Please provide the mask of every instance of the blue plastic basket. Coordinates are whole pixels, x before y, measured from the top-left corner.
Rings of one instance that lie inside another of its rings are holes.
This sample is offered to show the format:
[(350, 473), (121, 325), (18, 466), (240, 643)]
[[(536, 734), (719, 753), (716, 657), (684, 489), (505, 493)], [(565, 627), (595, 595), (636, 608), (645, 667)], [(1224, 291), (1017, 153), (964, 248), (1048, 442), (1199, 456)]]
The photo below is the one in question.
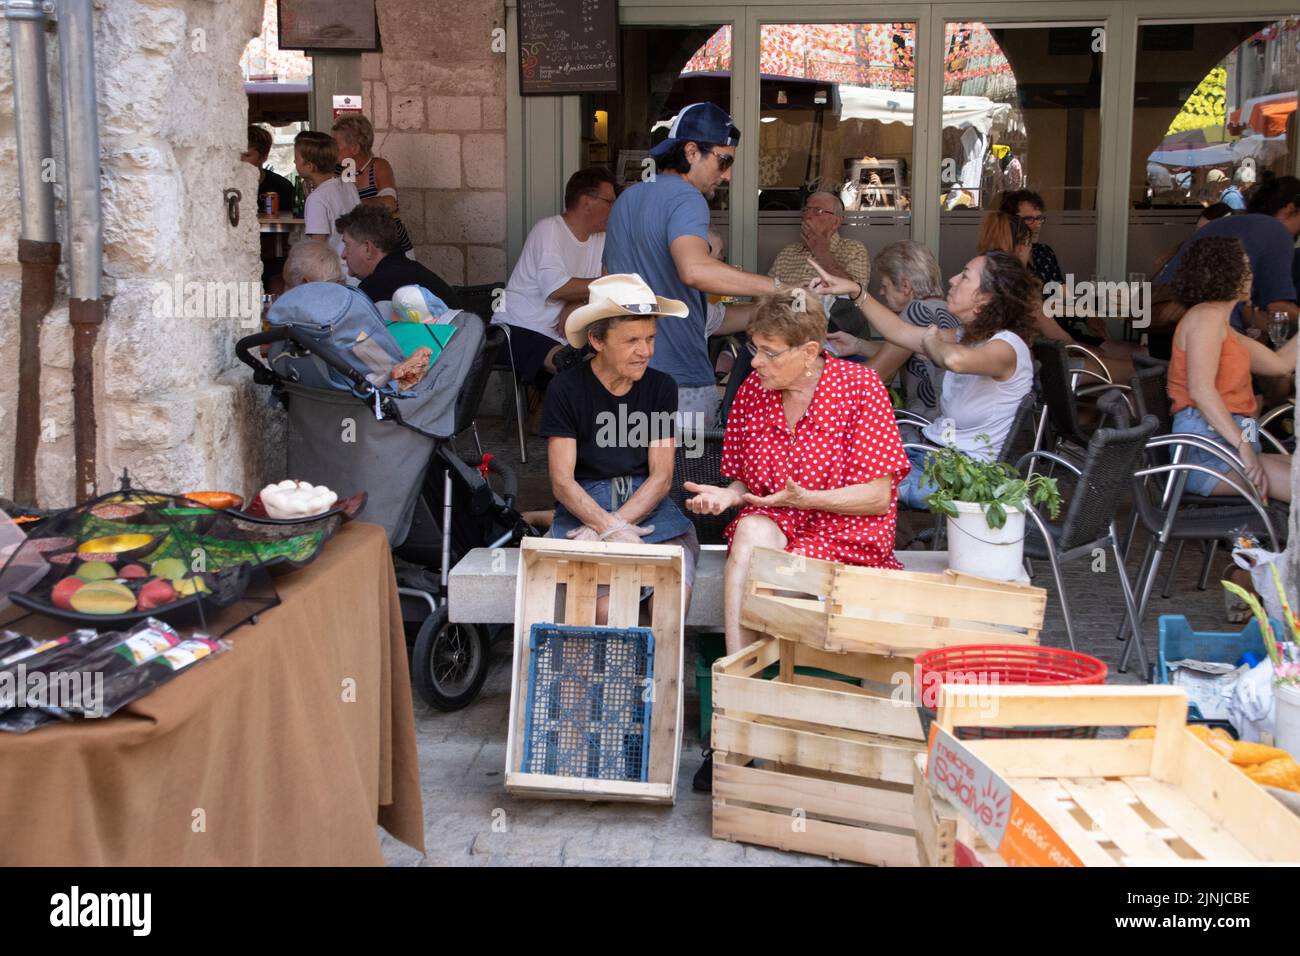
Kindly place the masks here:
[(648, 690), (653, 679), (654, 632), (647, 628), (582, 627), (535, 623), (531, 629), (528, 691), (526, 701), (522, 772), (608, 780), (648, 782), (652, 701)]
[[(1159, 648), (1154, 679), (1156, 683), (1170, 684), (1170, 671), (1169, 662), (1187, 659), (1234, 664), (1246, 653), (1252, 653), (1262, 660), (1268, 655), (1258, 621), (1252, 619), (1241, 632), (1195, 632), (1186, 618), (1181, 615), (1161, 615), (1159, 619)], [(1203, 719), (1195, 704), (1190, 704), (1189, 715), (1191, 719)], [(1278, 621), (1270, 619), (1276, 636), (1286, 633)]]

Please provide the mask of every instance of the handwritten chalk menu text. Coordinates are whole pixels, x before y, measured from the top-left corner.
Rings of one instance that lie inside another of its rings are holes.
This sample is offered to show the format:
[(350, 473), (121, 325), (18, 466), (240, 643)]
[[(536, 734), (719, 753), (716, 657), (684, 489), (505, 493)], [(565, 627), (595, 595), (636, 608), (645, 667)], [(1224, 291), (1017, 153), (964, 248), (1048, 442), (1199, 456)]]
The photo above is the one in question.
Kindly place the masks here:
[(617, 93), (619, 89), (619, 41), (618, 0), (519, 0), (520, 71), (521, 95), (559, 95), (585, 93)]

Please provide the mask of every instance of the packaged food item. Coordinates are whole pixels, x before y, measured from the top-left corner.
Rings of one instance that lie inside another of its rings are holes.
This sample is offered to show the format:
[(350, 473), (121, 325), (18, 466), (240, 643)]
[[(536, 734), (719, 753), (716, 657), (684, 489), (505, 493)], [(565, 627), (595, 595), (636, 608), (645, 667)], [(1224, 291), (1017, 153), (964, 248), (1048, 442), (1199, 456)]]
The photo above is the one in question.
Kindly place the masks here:
[[(83, 669), (95, 671), (97, 683), (69, 707), (63, 708), (70, 714), (93, 717), (110, 716), (124, 706), (144, 696), (201, 660), (223, 652), (229, 647), (228, 643), (211, 639), (202, 634), (183, 640), (167, 640), (175, 637), (175, 631), (152, 619), (128, 638), (100, 658), (83, 664)], [(156, 653), (141, 657), (136, 654), (147, 654), (151, 648), (159, 648)]]

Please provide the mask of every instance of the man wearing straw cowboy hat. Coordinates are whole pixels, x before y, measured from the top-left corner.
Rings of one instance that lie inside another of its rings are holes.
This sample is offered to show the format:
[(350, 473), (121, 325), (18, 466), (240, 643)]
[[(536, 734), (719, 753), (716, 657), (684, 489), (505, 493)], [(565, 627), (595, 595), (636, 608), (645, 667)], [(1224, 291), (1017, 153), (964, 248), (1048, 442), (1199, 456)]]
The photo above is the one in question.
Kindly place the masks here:
[[(715, 373), (710, 361), (706, 334), (707, 294), (760, 297), (775, 294), (785, 288), (779, 280), (742, 271), (710, 257), (708, 240), (709, 212), (708, 200), (730, 177), (741, 133), (724, 110), (708, 102), (685, 106), (672, 121), (667, 138), (649, 150), (656, 163), (656, 175), (625, 190), (613, 206), (607, 227), (603, 262), (608, 273), (635, 273), (644, 277), (653, 289), (685, 301), (690, 313), (659, 322), (659, 347), (652, 366), (672, 376), (679, 390), (679, 410), (685, 420), (712, 426), (718, 404)], [(736, 314), (735, 330), (743, 327), (741, 313)], [(713, 334), (734, 330), (728, 322)]]
[[(547, 387), (540, 434), (548, 439), (549, 473), (556, 505), (550, 536), (578, 540), (680, 544), (684, 553), (683, 570), (688, 602), (699, 545), (694, 526), (669, 496), (675, 457), (677, 389), (670, 375), (649, 367), (655, 350), (657, 319), (662, 316), (685, 317), (689, 312), (684, 302), (657, 296), (639, 275), (611, 274), (590, 282), (588, 303), (571, 312), (565, 324), (566, 338), (575, 349), (590, 344), (595, 356), (557, 376)], [(604, 598), (598, 602), (597, 623), (604, 623)]]

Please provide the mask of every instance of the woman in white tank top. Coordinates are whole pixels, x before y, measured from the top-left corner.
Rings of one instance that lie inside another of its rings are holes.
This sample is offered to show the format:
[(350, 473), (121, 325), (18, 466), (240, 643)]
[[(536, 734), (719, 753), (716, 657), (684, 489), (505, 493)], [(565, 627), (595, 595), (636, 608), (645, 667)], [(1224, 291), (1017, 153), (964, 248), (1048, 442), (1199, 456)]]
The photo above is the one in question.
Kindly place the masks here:
[[(992, 251), (971, 260), (950, 282), (946, 307), (961, 323), (960, 331), (914, 326), (901, 319), (852, 280), (830, 275), (817, 267), (821, 276), (809, 285), (815, 294), (850, 294), (873, 327), (890, 342), (925, 356), (946, 371), (940, 401), (940, 417), (923, 431), (926, 440), (937, 445), (952, 446), (971, 456), (987, 459), (997, 455), (1008, 434), (1022, 397), (1032, 389), (1033, 373), (1028, 343), (1033, 340), (1033, 316), (1039, 305), (1033, 278), (1012, 254)], [(912, 470), (899, 486), (899, 500), (912, 508), (927, 509), (925, 499), (934, 489), (923, 484), (921, 473), (926, 452), (908, 448)]]

